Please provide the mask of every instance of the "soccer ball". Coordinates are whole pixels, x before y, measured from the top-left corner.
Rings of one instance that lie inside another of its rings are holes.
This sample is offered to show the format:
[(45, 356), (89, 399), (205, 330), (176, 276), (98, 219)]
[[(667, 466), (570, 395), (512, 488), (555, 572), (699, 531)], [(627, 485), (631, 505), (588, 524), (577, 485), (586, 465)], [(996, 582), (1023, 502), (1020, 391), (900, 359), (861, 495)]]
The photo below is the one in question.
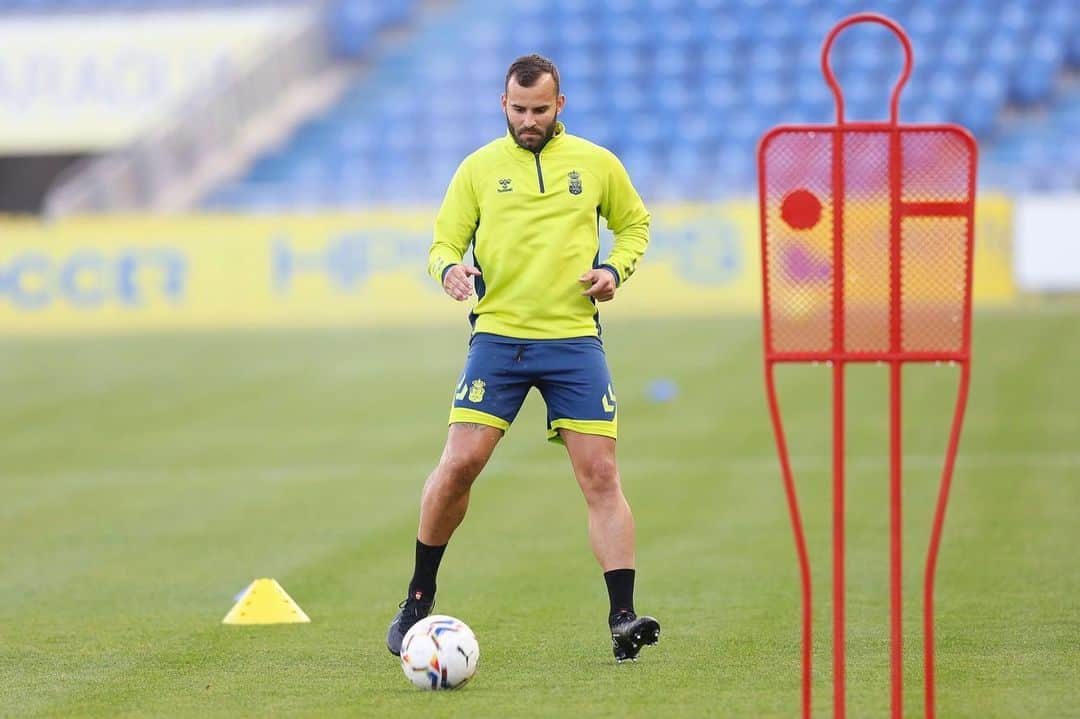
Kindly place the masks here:
[(466, 624), (455, 618), (443, 615), (432, 615), (421, 620), (411, 627), (403, 639), (400, 657), (403, 673), (417, 687), (427, 690), (455, 689), (464, 685), (475, 674), (480, 654), (478, 642), (473, 632)]

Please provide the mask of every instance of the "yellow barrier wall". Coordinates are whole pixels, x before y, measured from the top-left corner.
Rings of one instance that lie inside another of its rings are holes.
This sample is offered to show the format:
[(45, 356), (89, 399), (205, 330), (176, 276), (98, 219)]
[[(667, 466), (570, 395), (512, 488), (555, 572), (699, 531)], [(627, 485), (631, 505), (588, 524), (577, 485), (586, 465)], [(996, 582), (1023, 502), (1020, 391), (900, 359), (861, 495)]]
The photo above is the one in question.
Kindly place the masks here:
[[(193, 329), (239, 327), (291, 327), (328, 324), (379, 325), (465, 322), (468, 305), (451, 301), (424, 272), (434, 208), (309, 216), (221, 216), (83, 218), (51, 224), (14, 220), (0, 221), (0, 334)], [(602, 318), (757, 311), (760, 300), (760, 261), (756, 203), (743, 201), (723, 204), (653, 206), (653, 240), (639, 271), (612, 303), (601, 306)], [(1011, 212), (1008, 200), (994, 197), (980, 201), (977, 224), (976, 301), (1001, 303), (1015, 296), (1011, 267)]]

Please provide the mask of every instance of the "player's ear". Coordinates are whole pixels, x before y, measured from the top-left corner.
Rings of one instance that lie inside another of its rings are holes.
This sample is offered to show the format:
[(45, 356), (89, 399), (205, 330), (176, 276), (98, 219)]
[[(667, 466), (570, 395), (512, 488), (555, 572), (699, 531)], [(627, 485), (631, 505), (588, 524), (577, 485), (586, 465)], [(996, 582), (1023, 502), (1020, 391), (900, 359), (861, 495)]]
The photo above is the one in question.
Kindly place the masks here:
[(558, 111), (560, 114), (563, 110), (565, 103), (565, 99), (566, 101), (565, 95), (558, 95), (556, 106)]
[(507, 110), (507, 97), (505, 93), (501, 95), (500, 101), (502, 108), (504, 110), (504, 114)]

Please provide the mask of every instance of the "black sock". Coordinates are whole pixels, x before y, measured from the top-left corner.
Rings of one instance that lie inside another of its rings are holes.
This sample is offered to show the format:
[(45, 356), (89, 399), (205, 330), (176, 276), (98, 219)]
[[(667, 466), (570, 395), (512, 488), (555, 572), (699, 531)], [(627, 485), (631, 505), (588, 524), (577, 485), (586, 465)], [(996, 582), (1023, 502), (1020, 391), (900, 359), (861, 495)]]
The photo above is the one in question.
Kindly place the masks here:
[(613, 569), (604, 573), (610, 600), (610, 611), (609, 618), (622, 611), (634, 612), (633, 601), (635, 569)]
[(409, 585), (408, 595), (410, 599), (429, 603), (433, 600), (436, 589), (436, 577), (440, 563), (447, 545), (433, 546), (424, 544), (418, 538), (416, 542), (414, 573)]

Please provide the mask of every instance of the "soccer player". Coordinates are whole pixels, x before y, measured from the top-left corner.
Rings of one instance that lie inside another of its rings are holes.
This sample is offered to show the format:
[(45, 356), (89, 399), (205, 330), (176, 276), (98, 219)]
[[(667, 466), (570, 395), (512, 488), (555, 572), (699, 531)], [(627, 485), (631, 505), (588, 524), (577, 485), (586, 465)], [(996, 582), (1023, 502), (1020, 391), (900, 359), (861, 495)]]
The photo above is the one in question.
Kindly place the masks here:
[[(472, 485), (517, 414), (530, 388), (537, 387), (546, 402), (548, 439), (564, 445), (587, 504), (590, 544), (604, 574), (610, 601), (608, 622), (616, 661), (635, 660), (642, 646), (657, 643), (661, 627), (655, 618), (635, 615), (633, 597), (635, 574), (634, 524), (631, 510), (623, 494), (616, 462), (617, 401), (601, 341), (596, 303), (610, 301), (633, 272), (648, 243), (650, 217), (621, 163), (610, 151), (568, 133), (557, 117), (565, 104), (555, 64), (539, 54), (517, 58), (507, 70), (502, 101), (509, 132), (466, 157), (453, 176), (436, 219), (428, 271), (450, 297), (463, 302), (475, 292), (478, 300), (470, 316), (473, 330), (465, 366), (453, 398), (446, 446), (423, 489), (413, 577), (386, 638), (389, 651), (398, 656), (406, 630), (433, 610), (438, 566), (451, 536), (464, 517)], [(616, 237), (610, 256), (599, 262), (599, 216), (603, 216)], [(462, 262), (471, 243), (474, 265)]]

